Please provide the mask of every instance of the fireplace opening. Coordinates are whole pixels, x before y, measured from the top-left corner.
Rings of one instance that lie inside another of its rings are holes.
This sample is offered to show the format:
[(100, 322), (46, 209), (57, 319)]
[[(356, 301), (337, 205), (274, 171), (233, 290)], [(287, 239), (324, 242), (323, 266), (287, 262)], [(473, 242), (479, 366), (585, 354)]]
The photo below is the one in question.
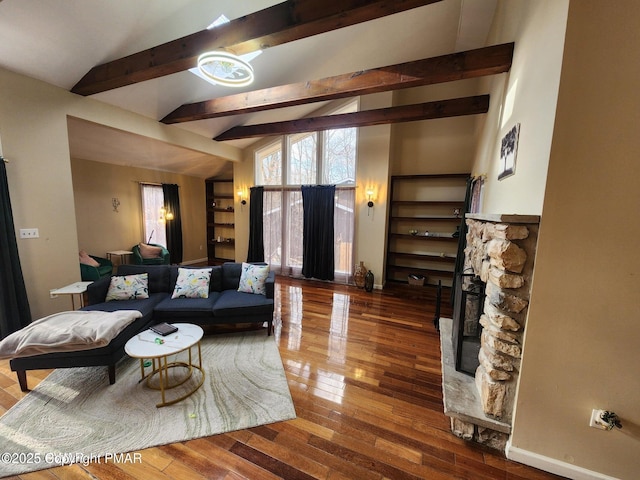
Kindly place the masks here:
[(458, 273), (456, 277), (454, 296), (452, 333), (455, 364), (455, 370), (474, 376), (479, 363), (480, 339), (482, 331), (480, 320), (483, 310), (485, 295), (485, 284), (476, 274)]

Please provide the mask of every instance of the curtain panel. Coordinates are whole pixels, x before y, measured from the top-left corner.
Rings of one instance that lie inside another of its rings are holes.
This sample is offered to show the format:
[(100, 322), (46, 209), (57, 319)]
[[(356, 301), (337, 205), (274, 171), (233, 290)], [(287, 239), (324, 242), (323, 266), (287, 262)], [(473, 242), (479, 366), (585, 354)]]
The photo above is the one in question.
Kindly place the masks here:
[(307, 278), (314, 278), (322, 280), (334, 280), (334, 217), (335, 195), (335, 185), (317, 185), (315, 186), (302, 186), (303, 210), (304, 214), (303, 223), (303, 257), (302, 274)]
[(264, 248), (263, 215), (264, 193), (264, 187), (260, 186), (255, 186), (250, 189), (250, 208), (249, 241), (247, 258), (247, 262), (264, 262), (265, 258)]
[(9, 192), (5, 161), (0, 156), (0, 214), (1, 218), (0, 239), (0, 337), (3, 338), (31, 323), (31, 315), (19, 257)]
[(173, 213), (173, 219), (166, 221), (165, 225), (167, 244), (167, 249), (170, 253), (171, 264), (178, 264), (182, 262), (183, 256), (183, 247), (182, 228), (179, 197), (179, 186), (176, 184), (162, 184), (164, 198), (164, 202), (167, 212)]

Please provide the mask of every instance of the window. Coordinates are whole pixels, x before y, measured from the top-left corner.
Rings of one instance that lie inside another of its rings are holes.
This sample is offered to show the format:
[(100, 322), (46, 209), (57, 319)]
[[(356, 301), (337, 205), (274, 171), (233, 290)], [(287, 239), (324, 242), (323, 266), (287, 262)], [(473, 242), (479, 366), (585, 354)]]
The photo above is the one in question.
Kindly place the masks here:
[(292, 185), (317, 184), (317, 139), (318, 133), (313, 133), (307, 133), (288, 137), (289, 148), (287, 176), (287, 184)]
[(256, 185), (282, 185), (282, 156), (281, 141), (262, 149), (257, 155), (256, 168)]
[(142, 213), (144, 229), (144, 242), (152, 243), (167, 247), (164, 212), (164, 196), (162, 186), (147, 184), (141, 184), (142, 206)]
[[(352, 275), (353, 263), (356, 161), (357, 128), (346, 128), (317, 132), (310, 132), (287, 136), (255, 152), (255, 184), (265, 186), (263, 211), (265, 260), (282, 273), (296, 275), (301, 273), (302, 263), (303, 214), (300, 185), (325, 184), (337, 185), (334, 216), (335, 246), (335, 270), (336, 280), (348, 281)], [(332, 114), (357, 111), (357, 102), (352, 102)]]

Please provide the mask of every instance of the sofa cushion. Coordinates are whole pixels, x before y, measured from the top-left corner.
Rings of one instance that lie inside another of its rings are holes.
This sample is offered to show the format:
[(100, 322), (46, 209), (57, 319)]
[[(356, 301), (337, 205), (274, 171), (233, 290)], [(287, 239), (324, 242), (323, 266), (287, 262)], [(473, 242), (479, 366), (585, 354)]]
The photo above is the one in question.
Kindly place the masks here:
[(150, 318), (154, 310), (154, 307), (164, 299), (168, 297), (168, 293), (151, 293), (147, 299), (125, 300), (99, 303), (83, 307), (81, 310), (92, 311), (106, 311), (111, 312), (119, 310), (136, 310), (142, 313), (143, 317)]
[(211, 267), (210, 292), (220, 292), (223, 290), (222, 285), (222, 266), (214, 266)]
[(272, 314), (274, 307), (274, 303), (273, 299), (269, 299), (262, 295), (258, 295), (240, 292), (236, 290), (224, 290), (220, 295), (213, 307), (213, 316), (239, 317), (244, 316), (249, 317), (253, 315)]
[(79, 255), (79, 263), (94, 267), (99, 267), (100, 263), (96, 260), (87, 254), (87, 252), (83, 250), (80, 250)]
[(264, 295), (266, 291), (265, 286), (265, 282), (269, 274), (269, 265), (243, 263), (241, 275), (239, 283), (238, 290), (240, 292)]
[(173, 291), (169, 289), (169, 268), (165, 265), (135, 265), (125, 264), (123, 265), (119, 265), (117, 271), (118, 275), (127, 275), (144, 273), (148, 273), (148, 281), (149, 293), (168, 293)]
[(162, 248), (158, 246), (155, 246), (143, 243), (138, 244), (140, 254), (143, 259), (147, 259), (160, 258), (162, 253)]
[(210, 284), (211, 268), (198, 269), (200, 268), (178, 268), (178, 276), (172, 294), (172, 299), (185, 298), (193, 299), (196, 298), (208, 298)]
[(112, 276), (110, 282), (105, 299), (106, 302), (113, 301), (131, 300), (138, 299), (145, 299), (149, 297), (148, 284), (148, 273), (141, 274), (118, 276)]
[(208, 298), (173, 298), (167, 297), (156, 306), (154, 310), (154, 319), (160, 318), (165, 319), (191, 317), (211, 317), (213, 314), (213, 307), (220, 294), (217, 292), (210, 292)]
[(228, 290), (230, 289), (237, 290), (239, 284), (242, 271), (242, 264), (233, 262), (227, 262), (222, 265), (222, 290)]

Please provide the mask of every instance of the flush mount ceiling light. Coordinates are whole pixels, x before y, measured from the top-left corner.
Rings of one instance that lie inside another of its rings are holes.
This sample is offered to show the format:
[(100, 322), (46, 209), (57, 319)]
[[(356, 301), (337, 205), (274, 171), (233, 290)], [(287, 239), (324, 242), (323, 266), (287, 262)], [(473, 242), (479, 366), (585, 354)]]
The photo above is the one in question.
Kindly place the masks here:
[[(218, 51), (204, 53), (198, 57), (198, 63), (197, 67), (188, 69), (190, 72), (206, 81), (215, 85), (223, 85), (229, 87), (243, 87), (254, 81), (253, 68), (248, 63), (262, 53), (262, 49), (239, 56), (223, 49)], [(229, 19), (221, 14), (206, 30), (210, 30), (226, 23), (229, 23)]]
[(252, 83), (254, 79), (254, 74), (253, 69), (249, 63), (238, 56), (226, 51), (221, 50), (204, 53), (198, 57), (197, 66), (199, 73), (203, 76), (217, 84), (232, 87), (240, 87), (248, 85)]
[[(190, 72), (212, 84), (234, 87), (239, 87), (249, 85), (254, 79), (253, 67), (248, 63), (263, 52), (259, 50), (238, 56), (226, 50), (222, 50), (203, 53), (198, 59), (197, 67), (189, 69)], [(225, 15), (220, 15), (217, 19), (206, 28), (210, 30), (230, 22)]]

